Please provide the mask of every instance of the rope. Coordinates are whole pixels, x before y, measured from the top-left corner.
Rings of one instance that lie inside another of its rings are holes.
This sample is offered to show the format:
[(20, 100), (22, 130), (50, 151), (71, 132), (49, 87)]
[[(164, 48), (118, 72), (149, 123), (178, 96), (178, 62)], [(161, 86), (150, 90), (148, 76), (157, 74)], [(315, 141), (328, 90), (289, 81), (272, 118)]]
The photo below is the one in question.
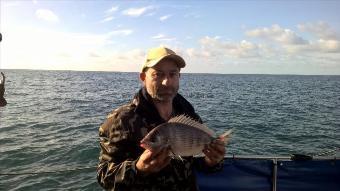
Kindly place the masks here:
[(0, 176), (10, 176), (27, 175), (32, 175), (49, 174), (53, 174), (66, 172), (77, 171), (85, 170), (90, 169), (94, 169), (97, 167), (93, 167), (93, 166), (91, 167), (82, 167), (69, 169), (65, 169), (52, 171), (47, 171), (31, 172), (14, 173), (4, 173), (0, 172)]

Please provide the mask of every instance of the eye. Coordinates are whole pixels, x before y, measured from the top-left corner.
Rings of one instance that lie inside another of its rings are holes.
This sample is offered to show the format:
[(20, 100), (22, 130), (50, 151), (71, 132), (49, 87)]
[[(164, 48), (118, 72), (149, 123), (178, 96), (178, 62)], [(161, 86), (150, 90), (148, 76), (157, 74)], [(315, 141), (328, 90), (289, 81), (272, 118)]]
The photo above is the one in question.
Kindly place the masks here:
[(169, 74), (170, 78), (178, 77), (179, 76), (179, 72), (175, 71), (174, 72), (170, 72)]
[(161, 78), (165, 75), (164, 74), (163, 72), (156, 71), (158, 72), (153, 73), (153, 77), (156, 78)]
[(157, 136), (153, 136), (150, 138), (150, 142), (154, 143), (157, 142)]

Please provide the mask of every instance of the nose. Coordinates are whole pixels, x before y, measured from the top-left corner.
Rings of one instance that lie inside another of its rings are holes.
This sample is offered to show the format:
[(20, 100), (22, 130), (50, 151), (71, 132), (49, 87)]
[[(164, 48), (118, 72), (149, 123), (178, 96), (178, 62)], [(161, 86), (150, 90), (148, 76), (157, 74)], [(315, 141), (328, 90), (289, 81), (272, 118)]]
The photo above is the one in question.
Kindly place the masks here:
[(168, 86), (169, 85), (169, 81), (168, 76), (165, 76), (162, 81), (162, 85), (164, 86)]

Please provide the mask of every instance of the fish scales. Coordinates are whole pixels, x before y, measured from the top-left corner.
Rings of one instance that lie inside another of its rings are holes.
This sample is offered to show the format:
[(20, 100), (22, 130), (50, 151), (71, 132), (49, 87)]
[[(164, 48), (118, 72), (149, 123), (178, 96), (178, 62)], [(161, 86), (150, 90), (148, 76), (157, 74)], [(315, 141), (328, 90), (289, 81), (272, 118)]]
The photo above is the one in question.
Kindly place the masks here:
[(173, 124), (173, 125), (168, 127), (169, 129), (171, 128), (175, 129), (170, 131), (173, 135), (168, 137), (169, 142), (168, 143), (171, 147), (171, 148), (174, 153), (174, 154), (183, 156), (199, 154), (203, 149), (205, 144), (207, 144), (211, 141), (212, 137), (204, 132), (200, 130), (187, 125), (181, 126)]
[[(143, 138), (141, 142), (141, 146), (146, 149), (150, 149), (150, 150), (169, 146), (175, 155), (184, 156), (189, 156), (196, 155), (201, 153), (205, 145), (210, 143), (215, 137), (214, 132), (206, 126), (184, 115), (182, 115), (172, 118), (166, 123), (164, 123), (156, 127), (152, 130)], [(227, 137), (228, 135), (231, 133), (227, 133)]]

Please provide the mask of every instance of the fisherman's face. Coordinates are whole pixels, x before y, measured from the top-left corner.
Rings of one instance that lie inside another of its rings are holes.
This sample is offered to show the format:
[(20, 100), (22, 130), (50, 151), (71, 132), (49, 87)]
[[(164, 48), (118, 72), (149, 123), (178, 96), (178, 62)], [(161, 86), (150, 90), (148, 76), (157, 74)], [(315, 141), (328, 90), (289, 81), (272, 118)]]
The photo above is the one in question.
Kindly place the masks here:
[(172, 101), (178, 92), (179, 86), (180, 71), (177, 65), (174, 61), (169, 59), (163, 60), (153, 67), (147, 69), (145, 72), (141, 73), (140, 77), (147, 91), (151, 97), (157, 101), (166, 102)]

